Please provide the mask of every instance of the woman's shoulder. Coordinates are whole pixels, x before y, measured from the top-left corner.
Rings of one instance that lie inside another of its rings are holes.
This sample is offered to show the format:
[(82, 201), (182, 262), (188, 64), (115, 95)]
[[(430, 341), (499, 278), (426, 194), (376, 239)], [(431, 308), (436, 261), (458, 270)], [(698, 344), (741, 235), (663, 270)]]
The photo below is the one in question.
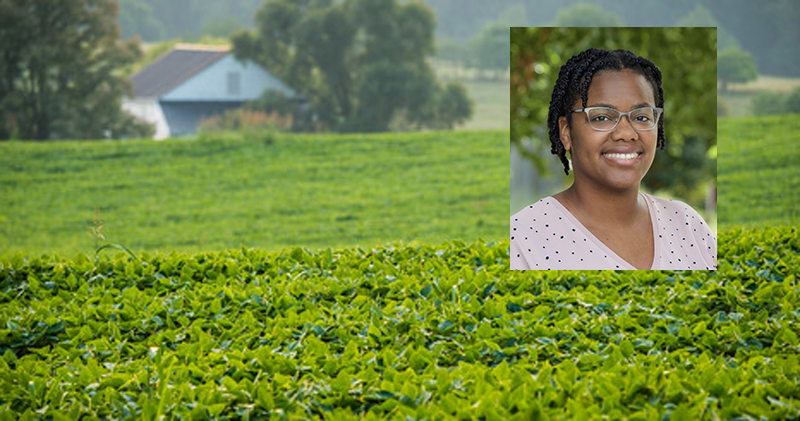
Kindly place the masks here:
[(641, 193), (649, 203), (659, 219), (663, 216), (668, 221), (674, 222), (679, 220), (689, 222), (703, 222), (703, 219), (697, 211), (689, 205), (682, 201), (673, 199), (666, 199), (654, 196), (646, 193)]
[(679, 200), (665, 199), (642, 193), (652, 206), (652, 210), (655, 224), (654, 228), (658, 236), (657, 253), (655, 257), (661, 260), (660, 269), (691, 269), (716, 269), (716, 236), (698, 212), (689, 205)]
[(557, 201), (552, 196), (548, 196), (537, 201), (527, 206), (520, 210), (511, 217), (511, 222), (530, 219), (532, 217), (541, 216), (539, 217), (553, 216), (554, 213), (547, 214), (550, 212), (557, 212), (558, 210), (556, 203)]

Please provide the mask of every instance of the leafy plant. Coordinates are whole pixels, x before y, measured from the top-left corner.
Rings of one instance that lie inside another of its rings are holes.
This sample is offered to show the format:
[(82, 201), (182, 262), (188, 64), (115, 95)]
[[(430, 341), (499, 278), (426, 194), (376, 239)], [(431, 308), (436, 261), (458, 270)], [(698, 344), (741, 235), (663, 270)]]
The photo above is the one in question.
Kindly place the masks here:
[(327, 249), (314, 252), (296, 248), (275, 252), (244, 248), (211, 253), (141, 254), (142, 265), (127, 255), (67, 259), (54, 255), (19, 255), (0, 259), (0, 310), (5, 326), (0, 335), (0, 417), (61, 418), (239, 418), (368, 419), (398, 418), (571, 419), (755, 418), (788, 419), (800, 417), (800, 341), (800, 294), (794, 269), (800, 264), (800, 238), (795, 228), (734, 229), (719, 233), (719, 270), (710, 272), (604, 271), (528, 272), (508, 271), (508, 243), (455, 242), (423, 246), (393, 245), (370, 249)]

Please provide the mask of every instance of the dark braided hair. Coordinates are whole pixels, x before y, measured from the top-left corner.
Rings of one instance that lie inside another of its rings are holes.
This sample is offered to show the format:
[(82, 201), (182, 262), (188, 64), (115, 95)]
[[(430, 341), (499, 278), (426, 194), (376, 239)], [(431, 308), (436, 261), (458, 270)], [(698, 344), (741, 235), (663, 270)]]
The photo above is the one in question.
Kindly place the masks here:
[[(571, 124), (572, 108), (579, 95), (584, 108), (587, 106), (588, 92), (593, 76), (600, 72), (609, 70), (620, 71), (624, 69), (632, 69), (646, 78), (653, 88), (656, 107), (663, 108), (664, 102), (661, 72), (653, 62), (630, 51), (619, 49), (613, 51), (591, 48), (571, 57), (561, 68), (551, 97), (548, 119), (549, 136), (551, 143), (551, 152), (559, 157), (565, 168), (565, 173), (569, 175), (569, 163), (566, 157), (566, 151), (560, 137), (558, 121), (559, 117), (566, 116), (568, 124)], [(664, 119), (663, 114), (658, 123), (657, 146), (663, 150), (665, 145), (664, 128)]]

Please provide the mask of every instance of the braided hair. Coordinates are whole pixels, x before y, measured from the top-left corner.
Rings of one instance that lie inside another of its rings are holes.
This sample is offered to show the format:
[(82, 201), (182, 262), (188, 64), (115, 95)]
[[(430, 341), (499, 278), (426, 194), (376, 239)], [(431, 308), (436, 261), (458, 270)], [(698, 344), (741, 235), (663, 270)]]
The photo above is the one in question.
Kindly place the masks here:
[[(661, 72), (653, 62), (630, 51), (619, 49), (613, 51), (591, 48), (571, 57), (561, 68), (552, 95), (547, 122), (551, 144), (551, 153), (558, 155), (564, 166), (565, 174), (569, 175), (569, 163), (566, 157), (566, 150), (560, 138), (558, 118), (566, 115), (567, 123), (571, 125), (572, 107), (579, 94), (585, 109), (588, 99), (588, 90), (594, 75), (607, 70), (620, 71), (624, 69), (631, 69), (642, 75), (652, 85), (657, 108), (663, 108), (664, 103)], [(663, 150), (665, 145), (664, 128), (664, 119), (662, 115), (658, 123), (657, 146)]]

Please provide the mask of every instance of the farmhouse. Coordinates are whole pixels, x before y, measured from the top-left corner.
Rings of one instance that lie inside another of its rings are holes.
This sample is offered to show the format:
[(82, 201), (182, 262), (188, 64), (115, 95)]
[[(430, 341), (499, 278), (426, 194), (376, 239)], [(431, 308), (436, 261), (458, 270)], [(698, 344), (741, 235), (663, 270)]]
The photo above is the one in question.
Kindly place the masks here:
[(246, 101), (258, 98), (267, 90), (275, 90), (294, 98), (298, 97), (294, 91), (263, 68), (250, 61), (241, 62), (236, 60), (227, 46), (216, 46), (179, 44), (170, 51), (131, 77), (133, 88), (133, 98), (124, 98), (123, 109), (154, 124), (156, 128), (155, 139), (194, 135), (202, 119), (239, 107)]

